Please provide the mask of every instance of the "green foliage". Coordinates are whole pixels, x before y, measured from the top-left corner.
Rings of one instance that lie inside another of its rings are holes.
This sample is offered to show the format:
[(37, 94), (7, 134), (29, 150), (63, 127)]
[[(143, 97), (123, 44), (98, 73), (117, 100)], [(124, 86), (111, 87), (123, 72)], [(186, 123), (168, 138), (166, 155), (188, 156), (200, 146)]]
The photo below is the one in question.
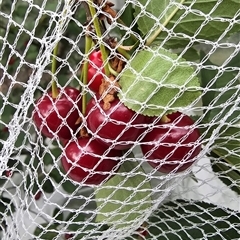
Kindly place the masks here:
[[(129, 108), (144, 115), (151, 116), (159, 116), (162, 114), (170, 113), (178, 108), (188, 106), (200, 97), (200, 91), (198, 90), (199, 82), (194, 73), (194, 69), (183, 59), (179, 59), (177, 55), (163, 49), (153, 48), (155, 49), (148, 49), (140, 51), (131, 61), (123, 71), (119, 83), (121, 87), (121, 91), (119, 97), (124, 104)], [(167, 106), (168, 111), (164, 112)]]
[(231, 240), (240, 238), (239, 224), (240, 213), (226, 208), (222, 208), (219, 206), (205, 202), (189, 200), (183, 200), (179, 199), (174, 201), (166, 203), (160, 207), (159, 211), (156, 212), (149, 222), (149, 226), (148, 231), (150, 232), (149, 239), (152, 239), (152, 236), (157, 236), (158, 239), (165, 240), (169, 239), (173, 240), (190, 239), (209, 239), (213, 240), (226, 239)]
[[(240, 31), (237, 21), (231, 26), (231, 19), (235, 18), (239, 9), (240, 0), (224, 0), (220, 2), (217, 0), (196, 0), (194, 3), (190, 0), (185, 0), (183, 4), (191, 9), (191, 11), (185, 8), (180, 9), (170, 20), (166, 26), (167, 30), (163, 30), (156, 40), (159, 42), (165, 42), (165, 46), (172, 48), (184, 47), (191, 41), (192, 37), (196, 38), (196, 44), (200, 39), (209, 40), (213, 40), (217, 39), (226, 31), (226, 36), (228, 36), (232, 33)], [(159, 0), (153, 0), (149, 1), (145, 0), (139, 0), (135, 7), (135, 17), (138, 18), (138, 26), (143, 35), (145, 35), (157, 28), (156, 25), (160, 27), (159, 23), (163, 24), (170, 16), (177, 6), (174, 2), (167, 0), (160, 3)], [(144, 6), (147, 14), (139, 16)], [(209, 16), (210, 20), (205, 22), (207, 14)], [(173, 34), (169, 35), (169, 30), (173, 30)], [(178, 0), (174, 1), (179, 3), (182, 1)], [(219, 18), (225, 19), (223, 21)], [(173, 36), (177, 34), (177, 37)]]
[(57, 228), (57, 224), (56, 226), (55, 224), (49, 225), (49, 223), (45, 223), (40, 225), (35, 229), (34, 234), (34, 235), (40, 239), (48, 240), (53, 239), (59, 235), (59, 230), (55, 229)]
[(202, 51), (201, 53), (201, 57), (203, 61), (203, 66), (201, 70), (201, 86), (207, 90), (202, 97), (203, 106), (212, 107), (204, 111), (205, 117), (205, 121), (209, 122), (213, 120), (216, 122), (225, 118), (230, 111), (234, 112), (224, 121), (234, 123), (234, 121), (240, 114), (240, 109), (239, 111), (240, 104), (238, 99), (240, 92), (239, 85), (239, 81), (237, 77), (238, 70), (232, 68), (239, 64), (237, 61), (238, 56), (232, 59), (232, 61), (225, 67), (223, 71), (213, 64), (208, 60), (204, 60), (205, 55)]
[(234, 170), (232, 165), (228, 163), (224, 160), (219, 157), (218, 155), (213, 152), (211, 152), (211, 163), (212, 169), (222, 182), (226, 185), (233, 191), (240, 195), (240, 171), (238, 171)]
[(64, 216), (62, 210), (60, 208), (56, 207), (53, 212), (53, 213), (52, 217), (57, 221), (63, 221)]
[[(122, 88), (119, 97), (127, 107), (148, 116), (158, 116), (192, 104), (200, 96), (199, 87), (209, 90), (202, 95), (203, 106), (209, 109), (204, 112), (203, 124), (211, 123), (213, 127), (201, 129), (206, 141), (212, 136), (213, 132), (219, 125), (219, 121), (234, 109), (233, 113), (223, 120), (231, 124), (236, 123), (240, 113), (238, 109), (239, 81), (236, 77), (239, 65), (239, 53), (224, 67), (223, 71), (206, 59), (204, 54), (187, 45), (195, 37), (193, 44), (203, 40), (216, 40), (226, 31), (225, 37), (240, 29), (236, 20), (230, 30), (229, 18), (238, 20), (239, 0), (230, 0), (216, 1), (198, 0), (194, 1), (186, 0), (183, 5), (192, 9), (184, 17), (185, 9), (179, 9), (155, 40), (158, 45), (163, 44), (167, 48), (185, 47), (183, 58), (167, 50), (154, 48), (138, 48), (139, 51), (128, 64), (121, 74), (120, 84)], [(72, 212), (65, 220), (62, 208), (55, 208), (52, 217), (57, 221), (53, 224), (45, 223), (36, 228), (34, 233), (37, 239), (53, 239), (59, 236), (59, 222), (64, 223), (68, 232), (77, 232), (73, 239), (98, 238), (108, 226), (101, 224), (105, 221), (110, 225), (114, 222), (120, 221), (118, 228), (123, 227), (140, 218), (142, 213), (151, 207), (151, 187), (142, 169), (138, 169), (135, 176), (130, 177), (125, 175), (138, 167), (140, 163), (127, 161), (121, 167), (119, 173), (111, 179), (100, 188), (96, 188), (96, 200), (99, 211), (95, 220), (90, 220), (82, 213)], [(57, 1), (45, 1), (45, 14), (41, 16), (37, 5), (42, 7), (43, 1), (34, 0), (32, 8), (27, 1), (16, 1), (14, 8), (9, 0), (3, 0), (1, 4), (1, 12), (0, 27), (0, 35), (5, 38), (0, 40), (1, 57), (0, 61), (9, 75), (14, 76), (16, 70), (36, 61), (38, 56), (42, 56), (46, 46), (41, 46), (39, 39), (48, 38), (56, 29), (56, 21), (52, 21), (53, 16), (52, 12), (61, 12), (63, 5)], [(239, 221), (239, 213), (210, 204), (197, 201), (176, 200), (176, 201), (164, 204), (150, 220), (148, 239), (202, 239), (207, 236), (210, 240), (227, 239), (240, 239), (239, 233), (236, 229), (234, 224)], [(38, 142), (28, 140), (33, 130), (26, 132), (25, 124), (16, 140), (14, 152), (8, 162), (8, 168), (19, 171), (27, 179), (22, 183), (25, 191), (32, 197), (39, 191), (50, 193), (55, 191), (53, 181), (60, 185), (71, 197), (80, 185), (70, 180), (63, 171), (56, 165), (61, 156), (62, 150), (59, 146), (44, 153), (44, 149), (49, 146), (40, 147), (38, 155), (33, 149), (26, 150), (22, 146), (34, 147)], [(212, 169), (222, 182), (236, 193), (240, 194), (239, 144), (240, 132), (237, 126), (232, 125), (222, 127), (215, 139), (211, 154)], [(65, 60), (69, 63), (58, 61), (59, 70), (57, 77), (58, 85), (63, 86), (68, 85), (79, 87), (79, 82), (76, 78), (70, 82), (69, 70), (77, 72), (81, 63), (84, 50), (82, 42), (86, 12), (81, 6), (73, 9), (73, 18), (66, 28), (60, 43), (58, 57)], [(155, 30), (166, 21), (176, 7), (175, 3), (180, 1), (141, 0), (130, 3), (126, 1), (127, 6), (120, 16), (126, 25), (136, 35), (141, 34), (142, 38)], [(7, 93), (1, 93), (0, 102), (0, 150), (10, 134), (3, 130), (10, 122), (18, 106), (24, 87), (16, 87)], [(137, 40), (123, 29), (120, 22), (113, 30), (123, 45), (133, 45)], [(3, 215), (10, 216), (15, 211), (15, 207), (10, 199), (2, 196), (0, 200), (0, 221)], [(203, 61), (199, 82), (189, 61)], [(11, 180), (4, 175), (0, 177), (0, 186), (4, 188)], [(26, 155), (26, 159), (22, 165), (18, 159), (20, 155)], [(146, 4), (146, 15), (137, 16)], [(49, 81), (40, 81), (41, 88), (45, 89)], [(53, 167), (49, 174), (44, 171), (44, 167)], [(11, 23), (6, 27), (9, 21), (8, 14), (16, 24)], [(204, 23), (206, 14), (210, 17), (209, 22)], [(23, 79), (17, 77), (16, 81), (27, 83)], [(24, 65), (21, 67), (22, 56), (24, 56)], [(30, 108), (28, 117), (32, 114)], [(170, 29), (174, 34), (169, 35)], [(221, 17), (227, 21), (220, 21)], [(0, 229), (4, 227), (4, 220)], [(157, 18), (152, 19), (151, 14)], [(50, 64), (46, 70), (51, 69)], [(191, 80), (186, 84), (187, 78)]]
[(7, 216), (11, 216), (15, 211), (16, 210), (14, 205), (12, 201), (11, 200), (11, 199), (1, 196), (0, 199), (0, 219), (1, 219), (3, 214), (6, 214)]
[(134, 169), (137, 169), (132, 176), (128, 176), (117, 174), (104, 184), (98, 189), (96, 189), (96, 202), (99, 209), (96, 219), (97, 222), (104, 222), (110, 225), (115, 224), (119, 228), (126, 227), (134, 221), (142, 216), (143, 212), (146, 212), (151, 206), (151, 187), (149, 182), (144, 175), (144, 172), (137, 162), (127, 161), (121, 165), (119, 172), (125, 174), (130, 172)]

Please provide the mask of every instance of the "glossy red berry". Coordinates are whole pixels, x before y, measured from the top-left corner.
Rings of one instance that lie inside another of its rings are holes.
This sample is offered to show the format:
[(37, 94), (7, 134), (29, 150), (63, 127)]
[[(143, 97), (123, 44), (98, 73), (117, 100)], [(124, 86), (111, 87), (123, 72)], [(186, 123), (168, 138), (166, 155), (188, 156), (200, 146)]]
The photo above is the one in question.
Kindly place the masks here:
[(104, 68), (103, 63), (102, 56), (100, 51), (95, 51), (91, 53), (89, 57), (88, 74), (88, 78), (89, 88), (94, 92), (98, 92), (99, 90), (100, 85), (102, 84), (102, 80), (104, 76)]
[[(60, 92), (58, 98), (54, 99), (51, 92), (44, 95), (37, 100), (34, 114), (33, 115), (33, 119), (37, 127), (41, 132), (41, 133), (47, 137), (52, 138), (56, 135), (62, 139), (71, 139), (72, 135), (71, 130), (76, 131), (79, 126), (75, 124), (79, 117), (79, 112), (81, 109), (80, 91), (74, 88), (67, 87), (61, 92)], [(76, 103), (77, 107), (73, 104)]]
[(104, 101), (96, 101), (93, 97), (89, 102), (87, 106), (86, 113), (87, 125), (90, 130), (94, 135), (98, 141), (107, 146), (112, 146), (116, 149), (121, 150), (130, 148), (134, 143), (138, 137), (141, 129), (140, 127), (144, 121), (144, 116), (136, 113), (125, 106), (117, 99), (112, 102), (110, 109), (106, 110), (103, 109)]
[(82, 182), (86, 184), (94, 185), (98, 185), (106, 179), (110, 179), (118, 169), (117, 165), (119, 162), (117, 158), (122, 155), (121, 151), (111, 150), (108, 154), (108, 149), (100, 144), (94, 139), (88, 137), (86, 138), (81, 138), (76, 142), (71, 142), (67, 144), (65, 149), (64, 154), (61, 160), (63, 168), (68, 174), (69, 178), (77, 182)]
[(5, 176), (9, 178), (12, 177), (13, 173), (12, 170), (6, 170), (5, 172)]
[(40, 199), (42, 195), (42, 193), (43, 192), (39, 191), (35, 194), (34, 198), (36, 201)]
[(149, 163), (153, 168), (158, 167), (158, 171), (165, 173), (168, 173), (172, 171), (176, 172), (180, 172), (185, 170), (191, 166), (194, 162), (194, 158), (198, 155), (201, 150), (201, 147), (198, 141), (200, 137), (199, 130), (194, 126), (194, 122), (190, 117), (179, 112), (178, 112), (167, 115), (171, 122), (165, 123), (160, 122), (162, 121), (157, 122), (153, 129), (149, 132), (145, 134), (147, 135), (143, 138), (141, 147), (142, 151)]

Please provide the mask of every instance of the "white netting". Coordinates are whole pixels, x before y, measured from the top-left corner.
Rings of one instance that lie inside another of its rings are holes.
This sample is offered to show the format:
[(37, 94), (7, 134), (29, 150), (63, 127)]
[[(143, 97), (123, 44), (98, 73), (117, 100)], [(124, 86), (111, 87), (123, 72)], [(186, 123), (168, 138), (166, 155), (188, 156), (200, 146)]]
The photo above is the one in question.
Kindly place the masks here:
[(129, 0), (122, 1), (88, 0), (49, 1), (31, 0), (1, 0), (0, 5), (0, 116), (0, 239), (164, 239), (240, 239), (240, 125), (239, 87), (240, 75), (240, 0), (181, 0), (143, 0), (139, 1)]

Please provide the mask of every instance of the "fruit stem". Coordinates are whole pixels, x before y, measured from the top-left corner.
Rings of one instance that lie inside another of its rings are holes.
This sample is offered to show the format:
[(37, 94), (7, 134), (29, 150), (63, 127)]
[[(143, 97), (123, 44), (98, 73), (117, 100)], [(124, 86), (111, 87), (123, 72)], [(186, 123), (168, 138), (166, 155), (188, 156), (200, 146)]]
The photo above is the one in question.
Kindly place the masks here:
[(163, 123), (167, 123), (171, 121), (167, 116), (168, 115), (164, 115), (163, 117), (162, 115), (161, 122)]
[(119, 47), (118, 46), (117, 51), (128, 60), (131, 58), (131, 55), (125, 50)]
[[(85, 39), (85, 54), (87, 59), (84, 61), (83, 70), (83, 74), (82, 81), (84, 86), (86, 86), (88, 82), (88, 71), (89, 57), (89, 53), (91, 49), (92, 45), (92, 38), (86, 34)], [(86, 112), (87, 98), (87, 92), (84, 90), (82, 94), (82, 112), (83, 116), (84, 116)]]
[(89, 9), (93, 20), (93, 22), (97, 37), (101, 40), (99, 44), (103, 62), (104, 62), (104, 67), (105, 75), (108, 76), (110, 75), (110, 73), (108, 61), (108, 56), (105, 47), (103, 43), (101, 30), (99, 21), (97, 17), (96, 10), (93, 5), (93, 0), (88, 0)]
[[(57, 66), (56, 55), (57, 57), (58, 49), (58, 43), (57, 43), (53, 51), (53, 55), (52, 60), (51, 70), (52, 74), (55, 74)], [(52, 96), (53, 98), (57, 98), (58, 94), (58, 91), (56, 82), (54, 78), (52, 78)]]
[(119, 73), (117, 72), (109, 65), (109, 69), (111, 74), (114, 76), (118, 76)]
[[(147, 46), (151, 45), (154, 40), (158, 37), (161, 32), (162, 32), (163, 28), (164, 27), (167, 25), (177, 12), (179, 9), (177, 6), (173, 11), (167, 18), (163, 24), (162, 26), (164, 26), (162, 27), (161, 27), (154, 32), (147, 40), (145, 44)], [(182, 1), (178, 4), (182, 4), (181, 5), (186, 1), (184, 0), (180, 0)]]

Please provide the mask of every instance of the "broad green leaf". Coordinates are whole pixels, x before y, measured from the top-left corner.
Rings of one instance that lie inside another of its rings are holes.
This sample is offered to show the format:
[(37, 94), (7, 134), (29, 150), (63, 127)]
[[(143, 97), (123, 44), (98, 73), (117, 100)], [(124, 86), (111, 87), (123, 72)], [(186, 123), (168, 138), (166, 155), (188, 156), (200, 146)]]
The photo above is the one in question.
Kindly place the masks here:
[[(235, 119), (238, 119), (240, 112), (239, 108), (240, 104), (238, 99), (240, 92), (239, 84), (240, 82), (236, 77), (238, 70), (232, 70), (231, 66), (226, 67), (224, 70), (225, 71), (213, 69), (217, 67), (208, 60), (205, 61), (201, 70), (201, 87), (207, 90), (203, 93), (202, 98), (203, 105), (210, 108), (204, 112), (205, 116), (204, 119), (209, 123), (213, 118), (216, 122), (220, 120), (224, 117), (230, 112), (232, 113), (225, 121), (229, 122), (230, 120), (231, 122)], [(205, 54), (201, 53), (201, 58), (204, 58)]]
[(223, 183), (229, 187), (230, 187), (230, 189), (240, 195), (240, 172), (234, 170), (228, 163), (223, 160), (219, 158), (219, 156), (212, 152), (211, 153), (211, 164), (212, 168), (215, 173)]
[(212, 147), (211, 148), (212, 152), (218, 156), (232, 166), (234, 166), (236, 170), (240, 172), (240, 162), (239, 158), (240, 154), (240, 127), (234, 126), (228, 127), (230, 126), (224, 126), (219, 130), (219, 134), (215, 135), (213, 135), (213, 131), (218, 127), (218, 124), (216, 124), (210, 127), (201, 128), (199, 129), (202, 135), (205, 139), (209, 139), (214, 137), (214, 142)]
[[(14, 213), (12, 212), (15, 212), (15, 207), (12, 201), (11, 200), (11, 199), (1, 196), (0, 199), (0, 213), (5, 214), (5, 213), (9, 216), (10, 216)], [(1, 214), (0, 216), (1, 218)]]
[[(66, 220), (67, 224), (67, 229), (71, 231), (78, 232), (78, 234), (74, 235), (74, 239), (82, 239), (87, 236), (89, 239), (94, 236), (99, 236), (101, 235), (103, 230), (99, 229), (94, 222), (92, 224), (91, 222), (86, 225), (85, 223), (86, 219), (85, 215), (81, 213), (77, 215), (75, 211), (74, 213), (70, 213)], [(94, 232), (93, 230), (94, 228)]]
[[(138, 167), (139, 163), (135, 162), (126, 161), (120, 168), (119, 173), (125, 173), (129, 172), (129, 176), (120, 175), (118, 174), (113, 177), (107, 182), (103, 184), (101, 188), (97, 189), (95, 194), (97, 206), (99, 209), (97, 213), (96, 222), (103, 222), (109, 225), (116, 224), (116, 227), (119, 228), (125, 227), (135, 221), (143, 215), (151, 206), (151, 188), (150, 184), (147, 179), (144, 175), (143, 169)], [(131, 175), (131, 170), (138, 168), (138, 170)]]
[[(197, 44), (199, 39), (209, 40), (213, 40), (217, 39), (226, 31), (227, 34), (224, 36), (228, 36), (234, 32), (239, 32), (239, 23), (236, 21), (240, 19), (238, 14), (240, 2), (239, 0), (225, 0), (221, 1), (215, 0), (197, 0), (193, 2), (192, 0), (185, 0), (184, 3), (185, 8), (178, 10), (166, 26), (167, 30), (163, 30), (156, 40), (162, 42), (168, 37), (168, 39), (165, 45), (171, 48), (176, 48), (186, 46), (193, 38)], [(158, 24), (163, 24), (177, 6), (173, 3), (179, 3), (180, 0), (173, 1), (167, 0), (162, 1), (156, 0), (140, 0), (135, 6), (135, 16), (138, 20), (138, 26), (143, 35), (148, 34), (153, 29), (161, 26)], [(143, 7), (146, 13), (142, 15)], [(237, 19), (233, 22), (234, 17)], [(209, 20), (206, 22), (207, 16)], [(170, 29), (173, 33), (169, 33)], [(231, 27), (231, 21), (233, 24)]]
[(240, 217), (240, 213), (231, 209), (223, 208), (219, 206), (212, 204), (200, 201), (186, 200), (179, 199), (165, 204), (160, 207), (160, 208), (149, 221), (149, 226), (148, 231), (150, 232), (149, 239), (153, 236), (157, 236), (157, 239), (165, 240), (200, 239), (208, 239), (215, 240), (226, 239), (224, 240), (240, 239), (239, 222)]
[(194, 61), (199, 60), (199, 53), (195, 48), (191, 47), (190, 49), (189, 47), (183, 55), (183, 58), (187, 60), (188, 61)]
[(228, 64), (227, 66), (230, 67), (240, 67), (240, 52), (238, 52), (231, 60)]
[(35, 229), (34, 234), (36, 237), (40, 237), (37, 239), (41, 239), (48, 240), (53, 239), (59, 235), (59, 230), (57, 230), (57, 227), (58, 225), (53, 224), (49, 226), (49, 223), (46, 223), (42, 224)]
[[(75, 215), (71, 218), (69, 218), (70, 222), (68, 223), (67, 224), (68, 228), (67, 226), (68, 230), (75, 231), (79, 230), (80, 228), (84, 228), (85, 225), (84, 220), (85, 222), (85, 217), (84, 215), (80, 213), (81, 214)], [(95, 228), (94, 227), (94, 223), (92, 227), (91, 225), (91, 229)]]
[(122, 72), (119, 82), (121, 89), (119, 96), (124, 105), (133, 110), (147, 116), (157, 116), (175, 111), (179, 108), (191, 105), (200, 95), (198, 78), (195, 76), (193, 68), (185, 60), (180, 58), (175, 54), (163, 49), (151, 48), (153, 49), (146, 49), (139, 52), (131, 61)]

